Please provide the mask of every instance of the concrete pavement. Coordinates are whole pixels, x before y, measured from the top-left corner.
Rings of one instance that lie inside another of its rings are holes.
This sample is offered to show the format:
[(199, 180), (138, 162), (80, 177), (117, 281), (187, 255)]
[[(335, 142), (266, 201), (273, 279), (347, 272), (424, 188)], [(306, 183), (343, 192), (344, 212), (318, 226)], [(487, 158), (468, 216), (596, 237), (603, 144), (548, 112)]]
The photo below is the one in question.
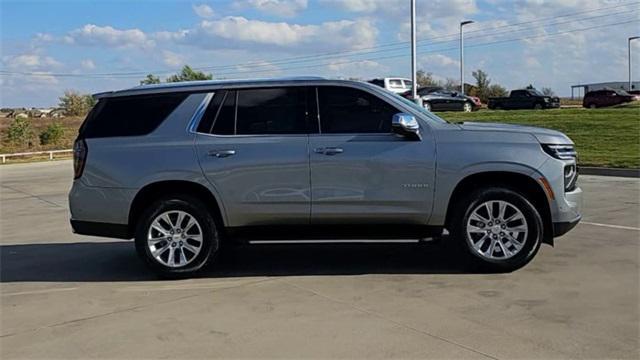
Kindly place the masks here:
[(0, 355), (3, 359), (16, 358), (333, 358), (634, 358), (639, 358), (639, 299), (640, 179), (582, 176), (580, 182), (586, 195), (584, 221), (573, 231), (556, 241), (555, 249), (544, 245), (535, 260), (522, 270), (509, 274), (465, 274), (455, 258), (436, 245), (333, 245), (243, 246), (224, 254), (215, 266), (194, 280), (158, 281), (145, 269), (135, 255), (132, 242), (71, 235), (66, 199), (72, 173), (70, 161), (51, 162), (0, 166)]

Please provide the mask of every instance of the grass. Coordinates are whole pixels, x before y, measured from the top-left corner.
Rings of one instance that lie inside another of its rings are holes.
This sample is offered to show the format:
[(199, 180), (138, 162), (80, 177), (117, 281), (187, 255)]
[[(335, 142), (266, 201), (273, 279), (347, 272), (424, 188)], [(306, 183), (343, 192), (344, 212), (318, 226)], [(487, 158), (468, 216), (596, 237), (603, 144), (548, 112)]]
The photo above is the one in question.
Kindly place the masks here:
[[(582, 166), (598, 166), (620, 168), (640, 168), (640, 103), (636, 102), (632, 104), (609, 108), (595, 109), (571, 108), (567, 109), (506, 111), (502, 110), (482, 110), (473, 113), (451, 112), (442, 112), (437, 115), (453, 122), (468, 121), (509, 123), (535, 126), (555, 129), (565, 133), (575, 142), (579, 153), (579, 161)], [(78, 129), (82, 122), (80, 116), (60, 119), (49, 119), (45, 118), (31, 119), (35, 135), (31, 146), (17, 146), (6, 142), (6, 129), (14, 119), (0, 118), (0, 153), (9, 153), (71, 148)], [(64, 129), (63, 139), (57, 144), (45, 146), (39, 145), (37, 135), (54, 121), (62, 125)]]
[(640, 168), (640, 103), (636, 103), (614, 107), (597, 109), (572, 108), (568, 109), (507, 111), (501, 110), (482, 110), (474, 113), (448, 112), (437, 113), (441, 117), (452, 122), (468, 121), (509, 123), (541, 127), (558, 130), (566, 134), (575, 142), (579, 155), (579, 163), (583, 166), (596, 166), (620, 168)]

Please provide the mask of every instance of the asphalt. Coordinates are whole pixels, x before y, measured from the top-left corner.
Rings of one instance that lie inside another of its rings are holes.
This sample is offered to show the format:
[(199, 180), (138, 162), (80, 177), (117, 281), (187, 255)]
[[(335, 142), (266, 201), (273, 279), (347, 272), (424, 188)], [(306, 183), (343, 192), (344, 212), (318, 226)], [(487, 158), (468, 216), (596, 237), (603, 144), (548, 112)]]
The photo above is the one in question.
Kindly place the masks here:
[(496, 359), (533, 358), (639, 358), (639, 301), (640, 179), (582, 176), (579, 182), (585, 193), (584, 221), (571, 232), (557, 241), (554, 248), (545, 245), (529, 266), (510, 274), (467, 274), (454, 256), (437, 244), (243, 246), (223, 253), (214, 267), (197, 278), (178, 281), (158, 281), (137, 259), (131, 242), (74, 235), (70, 232), (66, 197), (72, 175), (70, 161), (49, 162), (0, 166), (0, 355), (1, 359), (26, 358), (487, 358)]

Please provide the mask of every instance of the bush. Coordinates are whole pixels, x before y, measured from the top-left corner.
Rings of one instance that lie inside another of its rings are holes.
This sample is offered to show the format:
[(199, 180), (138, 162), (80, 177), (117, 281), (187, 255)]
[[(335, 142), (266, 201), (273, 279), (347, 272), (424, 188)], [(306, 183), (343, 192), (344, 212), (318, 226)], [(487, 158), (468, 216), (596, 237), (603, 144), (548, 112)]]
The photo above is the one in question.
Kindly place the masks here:
[(14, 120), (12, 124), (8, 127), (7, 132), (7, 140), (14, 145), (18, 145), (31, 147), (34, 133), (33, 128), (31, 122), (28, 118), (20, 117)]
[(39, 134), (40, 144), (43, 145), (57, 145), (60, 141), (64, 135), (64, 130), (61, 125), (56, 123), (52, 123), (43, 131)]

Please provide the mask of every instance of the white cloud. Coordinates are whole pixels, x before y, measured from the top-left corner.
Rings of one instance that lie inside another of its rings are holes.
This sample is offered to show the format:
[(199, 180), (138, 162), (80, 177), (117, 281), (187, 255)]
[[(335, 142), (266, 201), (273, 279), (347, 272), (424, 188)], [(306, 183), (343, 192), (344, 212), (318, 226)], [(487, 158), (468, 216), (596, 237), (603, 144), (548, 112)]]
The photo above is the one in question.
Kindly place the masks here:
[(165, 50), (163, 51), (162, 52), (162, 59), (164, 63), (168, 66), (176, 68), (181, 66), (185, 64), (185, 60), (183, 56), (177, 53), (171, 51)]
[(378, 31), (371, 21), (364, 19), (327, 22), (316, 25), (303, 25), (284, 22), (270, 22), (229, 16), (218, 20), (204, 20), (194, 29), (178, 31), (174, 33), (168, 32), (157, 33), (157, 39), (173, 41), (183, 44), (189, 44), (204, 48), (242, 48), (259, 45), (269, 48), (274, 46), (284, 48), (325, 49), (357, 49), (371, 46), (375, 43)]
[(294, 17), (300, 12), (306, 9), (308, 5), (308, 0), (238, 0), (233, 4), (237, 8), (242, 9), (250, 7), (262, 12), (272, 15), (284, 17)]
[(96, 68), (96, 66), (92, 59), (82, 59), (80, 63), (81, 67), (86, 70), (92, 70)]
[(209, 5), (205, 4), (201, 4), (199, 5), (193, 5), (192, 8), (196, 15), (203, 18), (211, 18), (215, 16), (215, 12), (214, 11)]
[(378, 62), (369, 60), (354, 61), (346, 58), (332, 60), (326, 67), (328, 76), (332, 77), (353, 78), (366, 78), (384, 75), (388, 68)]
[(99, 26), (92, 24), (87, 24), (81, 28), (73, 30), (64, 37), (65, 42), (69, 44), (75, 44), (89, 46), (101, 46), (117, 48), (140, 48), (145, 49), (152, 48), (155, 44), (141, 29), (128, 29), (124, 30), (116, 29), (110, 26)]
[(5, 56), (1, 59), (4, 65), (13, 70), (48, 70), (52, 68), (60, 67), (62, 64), (50, 56), (45, 56), (38, 54), (31, 53), (27, 54), (22, 54), (11, 56)]

